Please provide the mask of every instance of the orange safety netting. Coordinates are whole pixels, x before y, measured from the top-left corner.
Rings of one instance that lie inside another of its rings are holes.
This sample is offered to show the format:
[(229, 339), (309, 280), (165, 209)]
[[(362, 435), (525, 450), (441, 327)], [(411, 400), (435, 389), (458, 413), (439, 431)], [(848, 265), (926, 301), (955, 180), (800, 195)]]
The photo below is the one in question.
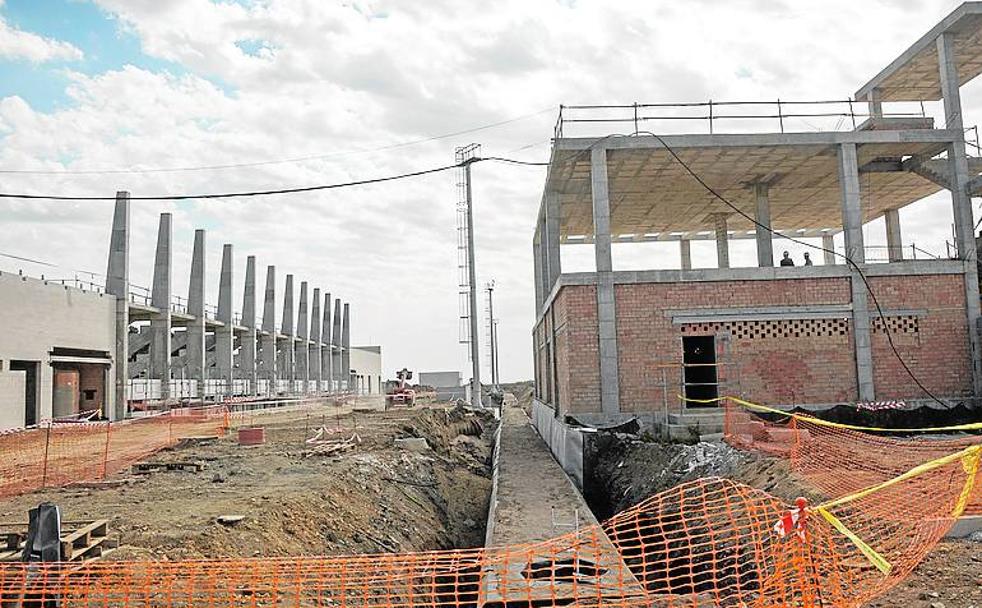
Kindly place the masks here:
[[(982, 442), (982, 438), (970, 435), (951, 439), (891, 436), (883, 431), (861, 431), (843, 424), (831, 423), (806, 415), (780, 415), (767, 408), (728, 398), (724, 402), (724, 439), (735, 447), (759, 451), (788, 458), (792, 469), (827, 496), (841, 496), (888, 480), (920, 464)], [(982, 515), (982, 477), (980, 476), (965, 512), (971, 515)], [(750, 408), (757, 408), (778, 421), (766, 421), (752, 412)]]
[[(388, 555), (140, 562), (99, 562), (83, 564), (20, 564), (0, 566), (0, 605), (44, 605), (108, 607), (240, 606), (311, 607), (521, 606), (770, 607), (855, 607), (883, 593), (909, 573), (954, 522), (973, 461), (977, 469), (979, 449), (933, 464), (929, 470), (894, 481), (866, 496), (847, 497), (843, 502), (807, 510), (795, 520), (788, 506), (768, 493), (728, 480), (713, 478), (688, 483), (652, 497), (605, 522), (544, 542), (499, 548)], [(788, 521), (780, 534), (775, 524)]]
[(157, 415), (117, 422), (58, 423), (50, 422), (40, 427), (0, 434), (0, 498), (47, 487), (55, 487), (77, 482), (98, 480), (117, 472), (159, 450), (175, 444), (181, 437), (223, 434), (228, 425), (228, 413), (224, 405), (200, 408), (179, 408)]

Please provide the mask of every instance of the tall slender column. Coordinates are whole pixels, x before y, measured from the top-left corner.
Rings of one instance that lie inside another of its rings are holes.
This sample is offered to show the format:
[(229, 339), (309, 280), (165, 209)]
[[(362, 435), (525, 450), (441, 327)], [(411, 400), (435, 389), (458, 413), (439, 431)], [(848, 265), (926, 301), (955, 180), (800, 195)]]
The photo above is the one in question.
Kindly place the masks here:
[(342, 373), (342, 344), (341, 340), (342, 328), (342, 320), (341, 316), (342, 308), (340, 298), (334, 299), (334, 313), (332, 335), (332, 345), (333, 353), (332, 357), (333, 373), (333, 379), (336, 384), (336, 389), (341, 391), (345, 388), (343, 383), (345, 379)]
[(255, 256), (248, 256), (247, 260), (242, 309), (242, 324), (247, 330), (241, 340), (239, 363), (240, 376), (249, 382), (248, 393), (253, 394), (258, 394), (257, 359), (256, 355), (258, 334), (256, 326), (256, 261)]
[(555, 285), (561, 274), (560, 226), (561, 214), (561, 203), (558, 191), (547, 190), (545, 194), (545, 238), (543, 242), (545, 249), (546, 265), (548, 280), (546, 292), (546, 298)]
[(682, 239), (679, 241), (680, 249), (680, 262), (682, 270), (688, 270), (692, 269), (691, 252), (691, 241), (688, 239)]
[(315, 381), (316, 385), (316, 392), (323, 390), (321, 385), (323, 380), (322, 374), (321, 355), (321, 337), (320, 292), (320, 288), (314, 288), (311, 303), (311, 319), (310, 342), (308, 349), (308, 367), (311, 380)]
[[(864, 264), (865, 260), (862, 230), (862, 216), (856, 147), (854, 143), (840, 144), (838, 151), (839, 177), (842, 202), (842, 212), (846, 254), (855, 264)], [(865, 283), (854, 268), (850, 265), (853, 317), (853, 326), (858, 396), (860, 401), (870, 401), (875, 400), (868, 295)]]
[(128, 401), (127, 388), (128, 384), (129, 280), (129, 242), (130, 194), (126, 191), (117, 191), (107, 265), (106, 292), (115, 297), (115, 333), (112, 382), (114, 391), (107, 391), (107, 400), (104, 415), (111, 420), (120, 420), (125, 417), (128, 409)]
[(542, 249), (540, 223), (534, 234), (532, 247), (533, 251), (534, 281), (535, 303), (535, 311), (534, 318), (537, 318), (546, 298), (544, 287), (545, 280), (544, 275), (544, 270), (542, 262)]
[(967, 186), (970, 178), (964, 136), (964, 127), (953, 33), (944, 33), (937, 38), (937, 46), (940, 82), (944, 105), (946, 129), (955, 131), (956, 135), (949, 145), (947, 152), (956, 241), (959, 257), (963, 261), (965, 294), (970, 356), (972, 364), (973, 394), (977, 397), (982, 395), (982, 355), (979, 331), (981, 311), (973, 212)]
[(307, 393), (309, 389), (309, 362), (308, 358), (309, 350), (308, 315), (308, 281), (302, 281), (300, 289), (299, 310), (297, 321), (297, 341), (295, 341), (295, 367), (297, 380), (302, 383), (302, 392)]
[(332, 335), (331, 322), (332, 324), (332, 299), (330, 293), (325, 293), (324, 298), (322, 328), (322, 347), (321, 358), (322, 374), (326, 382), (327, 390), (332, 393), (335, 390), (333, 381), (334, 377), (333, 368)]
[(897, 209), (888, 209), (885, 213), (885, 217), (888, 257), (889, 262), (894, 262), (903, 261), (903, 248), (899, 212)]
[(760, 225), (755, 227), (758, 267), (774, 267), (773, 242), (772, 233), (760, 227), (762, 225), (771, 228), (771, 217), (769, 199), (769, 187), (767, 183), (756, 182), (754, 186), (756, 205), (756, 220)]
[(597, 299), (601, 408), (604, 414), (620, 414), (619, 395), (618, 347), (617, 343), (615, 293), (612, 268), (609, 191), (607, 167), (607, 149), (595, 146), (591, 151), (591, 187), (597, 284)]
[(724, 269), (730, 267), (729, 259), (728, 236), (727, 218), (728, 214), (724, 213), (714, 213), (713, 217), (715, 228), (715, 237), (717, 249), (718, 267)]
[(197, 381), (197, 396), (202, 399), (205, 397), (206, 383), (205, 308), (204, 296), (205, 278), (205, 231), (198, 228), (195, 232), (188, 296), (188, 314), (193, 317), (187, 327), (186, 357), (188, 377)]
[(824, 250), (824, 265), (832, 265), (836, 264), (836, 257), (834, 254), (834, 237), (830, 234), (826, 234), (822, 236), (822, 246)]
[(277, 333), (275, 323), (275, 266), (269, 265), (267, 269), (267, 273), (264, 296), (264, 305), (262, 326), (263, 334), (261, 339), (262, 345), (260, 353), (260, 378), (266, 381), (266, 394), (275, 394), (277, 381), (279, 376), (277, 366), (278, 361), (277, 354)]
[(224, 394), (228, 396), (236, 394), (234, 383), (234, 323), (232, 307), (233, 293), (233, 244), (224, 244), (222, 257), (217, 316), (217, 320), (223, 324), (215, 330), (215, 357), (217, 376), (225, 382)]
[(341, 345), (342, 347), (341, 358), (342, 376), (347, 384), (346, 386), (350, 391), (353, 386), (351, 375), (350, 354), (350, 328), (349, 303), (344, 303), (343, 308), (342, 333)]
[(293, 323), (293, 274), (287, 274), (286, 279), (282, 317), (281, 332), (286, 338), (285, 344), (281, 349), (281, 358), (279, 363), (280, 377), (288, 381), (288, 392), (295, 392), (296, 371), (294, 358), (296, 333)]
[(170, 397), (171, 319), (172, 261), (172, 217), (170, 213), (161, 213), (159, 223), (153, 277), (151, 305), (158, 310), (152, 315), (150, 323), (151, 338), (150, 349), (150, 377), (160, 381), (161, 398), (167, 401)]

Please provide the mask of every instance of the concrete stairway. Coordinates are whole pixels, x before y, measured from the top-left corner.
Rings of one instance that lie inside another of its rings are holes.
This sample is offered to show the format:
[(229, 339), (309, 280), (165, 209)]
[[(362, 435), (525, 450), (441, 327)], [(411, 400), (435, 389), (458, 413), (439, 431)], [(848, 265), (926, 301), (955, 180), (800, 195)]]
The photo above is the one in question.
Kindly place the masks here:
[(724, 418), (724, 411), (719, 408), (707, 408), (705, 409), (690, 409), (680, 413), (672, 413), (668, 415), (668, 420), (664, 430), (670, 439), (680, 441), (691, 441), (696, 440), (707, 441), (721, 438), (723, 430)]

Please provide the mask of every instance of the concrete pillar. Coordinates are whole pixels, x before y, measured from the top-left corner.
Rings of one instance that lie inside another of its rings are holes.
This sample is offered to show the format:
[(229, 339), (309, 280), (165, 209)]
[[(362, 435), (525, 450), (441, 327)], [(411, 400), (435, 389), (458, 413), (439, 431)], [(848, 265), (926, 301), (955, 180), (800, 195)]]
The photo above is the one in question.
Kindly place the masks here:
[(537, 319), (545, 300), (544, 282), (545, 284), (544, 270), (542, 261), (541, 231), (538, 224), (534, 235), (532, 246), (533, 251), (534, 279), (535, 305), (535, 313), (533, 318)]
[(325, 293), (324, 298), (323, 313), (323, 318), (321, 328), (321, 338), (322, 342), (321, 357), (322, 375), (326, 383), (328, 392), (334, 392), (333, 354), (332, 349), (332, 331), (331, 327), (332, 319), (332, 299), (330, 293)]
[[(838, 171), (842, 202), (842, 213), (846, 254), (856, 265), (865, 263), (864, 247), (862, 229), (862, 214), (856, 146), (852, 142), (838, 146)], [(850, 264), (853, 317), (853, 325), (858, 397), (860, 401), (871, 401), (875, 399), (873, 376), (870, 323), (868, 293), (865, 282)]]
[(255, 256), (248, 256), (247, 260), (242, 309), (242, 324), (247, 330), (240, 342), (239, 369), (240, 376), (249, 382), (248, 390), (250, 394), (258, 394), (257, 373), (257, 344), (258, 334), (256, 326), (256, 261)]
[(295, 359), (295, 342), (296, 335), (293, 320), (293, 274), (287, 274), (286, 278), (282, 319), (280, 331), (287, 339), (280, 350), (281, 356), (278, 366), (279, 376), (289, 382), (288, 392), (294, 392), (296, 376)]
[(883, 115), (882, 103), (881, 98), (882, 94), (880, 88), (873, 88), (867, 95), (868, 106), (871, 117), (877, 118), (881, 118)]
[(275, 323), (275, 266), (269, 265), (267, 269), (267, 274), (265, 287), (261, 345), (259, 378), (267, 382), (266, 394), (273, 394), (277, 391), (275, 384), (278, 378), (277, 362), (277, 333)]
[(301, 281), (299, 307), (295, 346), (295, 361), (296, 379), (302, 383), (302, 392), (307, 393), (309, 389), (309, 358), (308, 305), (308, 281)]
[(964, 128), (953, 33), (944, 33), (937, 38), (940, 81), (945, 113), (945, 127), (957, 133), (949, 145), (947, 152), (952, 201), (956, 243), (959, 256), (964, 265), (964, 282), (970, 353), (972, 363), (973, 391), (975, 397), (982, 395), (982, 347), (980, 343), (980, 307), (979, 282), (974, 234), (974, 222), (971, 198), (966, 189), (970, 178), (964, 136)]
[(889, 262), (894, 262), (903, 261), (903, 248), (899, 212), (897, 209), (888, 209), (885, 213), (885, 217), (888, 257)]
[(342, 321), (341, 314), (342, 310), (340, 298), (334, 299), (334, 311), (332, 335), (332, 359), (333, 371), (332, 376), (337, 390), (343, 390), (344, 375), (342, 373), (342, 358), (341, 354), (342, 344), (341, 340), (342, 334)]
[(547, 190), (545, 194), (545, 220), (544, 224), (545, 232), (543, 242), (547, 274), (547, 288), (545, 292), (547, 298), (561, 274), (560, 230), (561, 210), (561, 203), (558, 192)]
[(310, 317), (311, 321), (310, 338), (310, 343), (308, 347), (308, 365), (310, 380), (316, 381), (316, 393), (322, 390), (321, 383), (323, 379), (322, 375), (321, 354), (321, 322), (320, 299), (320, 288), (314, 288), (313, 291)]
[(691, 251), (691, 241), (687, 239), (681, 239), (679, 242), (680, 247), (681, 269), (684, 270), (692, 270)]
[(197, 396), (203, 399), (205, 395), (205, 383), (207, 379), (206, 367), (205, 324), (205, 303), (204, 299), (205, 279), (205, 231), (198, 228), (195, 232), (188, 296), (188, 314), (193, 316), (186, 329), (187, 336), (186, 351), (187, 377), (197, 381)]
[(233, 297), (233, 244), (223, 244), (217, 316), (217, 320), (223, 324), (215, 330), (215, 358), (216, 376), (225, 382), (224, 394), (229, 397), (236, 393), (234, 385), (234, 337), (232, 301)]
[(717, 250), (718, 268), (724, 269), (730, 267), (729, 258), (727, 220), (728, 214), (724, 213), (713, 213), (713, 217)]
[(342, 377), (346, 383), (346, 387), (351, 391), (353, 384), (351, 375), (350, 354), (350, 328), (349, 303), (344, 303), (343, 308), (342, 332), (341, 344), (342, 348), (341, 357)]
[[(758, 265), (760, 267), (774, 267), (773, 242), (773, 236), (771, 232), (756, 225), (755, 231)], [(754, 190), (756, 202), (756, 213), (755, 220), (761, 225), (771, 228), (771, 219), (769, 199), (769, 184), (759, 182), (754, 184)]]
[(845, 248), (845, 255), (857, 264), (865, 263), (865, 253), (862, 229), (862, 210), (856, 145), (852, 143), (838, 145), (838, 172), (841, 195), (841, 207)]
[(827, 234), (822, 236), (822, 246), (824, 250), (824, 265), (833, 265), (837, 263), (836, 257), (834, 254), (834, 239), (833, 235)]
[(116, 197), (107, 267), (106, 292), (115, 297), (115, 334), (112, 377), (111, 379), (113, 390), (106, 392), (107, 397), (104, 415), (111, 420), (121, 420), (127, 415), (128, 397), (127, 393), (128, 379), (129, 283), (129, 238), (130, 194), (126, 191), (117, 191)]
[(597, 300), (601, 409), (604, 414), (615, 415), (620, 414), (619, 395), (618, 347), (617, 343), (615, 294), (612, 269), (609, 191), (607, 168), (607, 149), (595, 146), (591, 151), (591, 186), (597, 283)]
[(172, 217), (170, 213), (162, 213), (160, 216), (154, 266), (151, 300), (151, 305), (158, 310), (151, 316), (150, 329), (151, 333), (149, 370), (151, 378), (159, 380), (161, 384), (161, 399), (168, 400), (170, 396), (171, 323), (172, 259)]

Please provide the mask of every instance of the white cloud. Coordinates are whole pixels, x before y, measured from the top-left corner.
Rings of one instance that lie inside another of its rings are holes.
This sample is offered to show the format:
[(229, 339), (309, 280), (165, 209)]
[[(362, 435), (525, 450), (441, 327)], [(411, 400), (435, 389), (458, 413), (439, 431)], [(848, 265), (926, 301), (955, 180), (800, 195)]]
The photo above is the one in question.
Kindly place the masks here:
[(20, 30), (7, 23), (4, 19), (0, 18), (0, 59), (26, 60), (35, 63), (41, 63), (53, 61), (76, 61), (84, 58), (81, 50), (69, 43), (44, 37), (34, 33)]

